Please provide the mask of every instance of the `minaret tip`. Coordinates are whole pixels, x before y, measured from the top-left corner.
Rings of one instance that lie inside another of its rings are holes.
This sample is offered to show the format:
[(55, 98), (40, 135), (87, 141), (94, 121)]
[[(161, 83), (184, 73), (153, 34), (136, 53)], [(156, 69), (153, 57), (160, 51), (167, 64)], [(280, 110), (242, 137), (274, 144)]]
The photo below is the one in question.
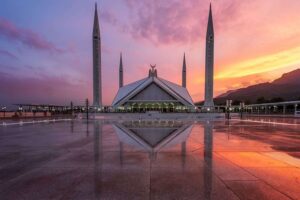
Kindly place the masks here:
[(183, 70), (186, 70), (186, 58), (185, 53), (184, 51), (183, 62)]
[(120, 52), (120, 57), (119, 70), (122, 71), (123, 69), (123, 65), (122, 56), (122, 52)]
[(119, 71), (119, 88), (123, 87), (124, 82), (123, 77), (123, 65), (122, 56), (122, 52), (120, 52), (120, 56)]
[(213, 29), (213, 22), (212, 9), (211, 4), (210, 2), (209, 12), (208, 19), (207, 30), (207, 35), (210, 35), (208, 33), (213, 34), (214, 30)]
[(185, 51), (184, 53), (183, 61), (182, 70), (182, 87), (185, 87), (186, 89), (186, 62)]

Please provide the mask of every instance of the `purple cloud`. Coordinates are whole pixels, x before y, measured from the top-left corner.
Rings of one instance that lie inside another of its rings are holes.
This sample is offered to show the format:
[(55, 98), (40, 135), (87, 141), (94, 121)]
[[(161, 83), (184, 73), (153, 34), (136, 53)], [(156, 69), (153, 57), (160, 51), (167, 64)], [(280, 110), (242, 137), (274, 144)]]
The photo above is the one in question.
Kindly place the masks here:
[(13, 54), (5, 50), (1, 50), (0, 48), (0, 56), (4, 56), (17, 60), (18, 58)]
[(113, 25), (117, 25), (119, 22), (115, 15), (110, 11), (104, 10), (102, 11), (101, 9), (100, 14), (100, 20), (108, 23)]
[[(0, 72), (0, 94), (1, 104), (5, 104), (8, 105), (16, 103), (43, 103), (68, 104), (71, 100), (77, 103), (83, 102), (83, 98), (82, 100), (81, 97), (86, 97), (90, 96), (88, 89), (88, 85), (84, 84), (80, 85), (71, 83), (67, 81), (65, 77), (58, 77), (42, 76), (38, 78), (19, 77), (5, 73)], [(78, 94), (78, 87), (82, 88), (80, 94)]]
[(52, 43), (48, 41), (44, 38), (38, 34), (30, 30), (18, 27), (14, 24), (6, 19), (2, 18), (0, 18), (0, 35), (2, 35), (13, 41), (18, 41), (25, 45), (35, 49), (40, 50), (48, 51), (54, 53), (59, 53), (63, 52), (63, 50), (57, 47)]

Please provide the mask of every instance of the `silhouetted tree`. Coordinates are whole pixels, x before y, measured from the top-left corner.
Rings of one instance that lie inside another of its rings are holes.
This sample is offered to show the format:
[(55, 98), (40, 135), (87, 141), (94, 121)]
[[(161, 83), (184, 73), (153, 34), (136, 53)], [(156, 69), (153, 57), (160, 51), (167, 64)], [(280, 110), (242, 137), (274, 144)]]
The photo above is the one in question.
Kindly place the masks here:
[(232, 105), (241, 105), (239, 104), (243, 101), (238, 100), (234, 100), (232, 103)]
[(247, 105), (251, 104), (251, 101), (250, 100), (246, 100), (245, 103), (245, 105)]
[(264, 97), (259, 97), (256, 101), (257, 104), (266, 103), (268, 103), (268, 99), (267, 101)]
[(272, 103), (279, 102), (283, 102), (284, 100), (284, 99), (280, 97), (276, 97), (274, 98), (273, 98), (269, 101)]

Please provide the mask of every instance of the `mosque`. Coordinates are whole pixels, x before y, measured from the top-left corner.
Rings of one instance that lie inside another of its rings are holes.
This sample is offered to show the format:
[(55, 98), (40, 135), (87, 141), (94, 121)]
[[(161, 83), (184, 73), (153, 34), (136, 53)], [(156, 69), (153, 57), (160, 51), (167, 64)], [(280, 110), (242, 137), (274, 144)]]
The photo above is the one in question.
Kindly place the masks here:
[[(182, 75), (182, 83), (181, 85), (171, 82), (160, 77), (155, 65), (151, 65), (147, 76), (140, 80), (124, 85), (122, 55), (120, 56), (119, 71), (119, 89), (112, 103), (112, 109), (120, 111), (142, 112), (149, 111), (171, 112), (186, 111), (192, 111), (197, 109), (186, 87), (186, 78), (187, 68), (185, 54), (183, 58)], [(209, 112), (214, 110), (213, 95), (213, 83), (214, 49), (214, 34), (212, 14), (211, 5), (210, 5), (207, 28), (206, 39), (205, 73), (205, 101), (202, 110)], [(95, 7), (93, 34), (93, 106), (96, 108), (102, 109), (102, 95), (101, 62), (101, 41), (97, 5)]]

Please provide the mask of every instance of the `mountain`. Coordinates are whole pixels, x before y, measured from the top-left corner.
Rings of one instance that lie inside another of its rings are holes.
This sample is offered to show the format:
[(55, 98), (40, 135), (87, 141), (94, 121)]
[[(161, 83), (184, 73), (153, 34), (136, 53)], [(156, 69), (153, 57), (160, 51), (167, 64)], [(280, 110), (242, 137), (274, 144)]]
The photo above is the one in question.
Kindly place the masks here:
[(232, 100), (237, 103), (238, 102), (253, 103), (257, 103), (281, 101), (287, 101), (300, 100), (300, 69), (299, 69), (283, 74), (281, 77), (271, 82), (262, 83), (235, 90), (231, 90), (218, 96), (214, 100), (216, 104), (225, 104), (228, 99)]

